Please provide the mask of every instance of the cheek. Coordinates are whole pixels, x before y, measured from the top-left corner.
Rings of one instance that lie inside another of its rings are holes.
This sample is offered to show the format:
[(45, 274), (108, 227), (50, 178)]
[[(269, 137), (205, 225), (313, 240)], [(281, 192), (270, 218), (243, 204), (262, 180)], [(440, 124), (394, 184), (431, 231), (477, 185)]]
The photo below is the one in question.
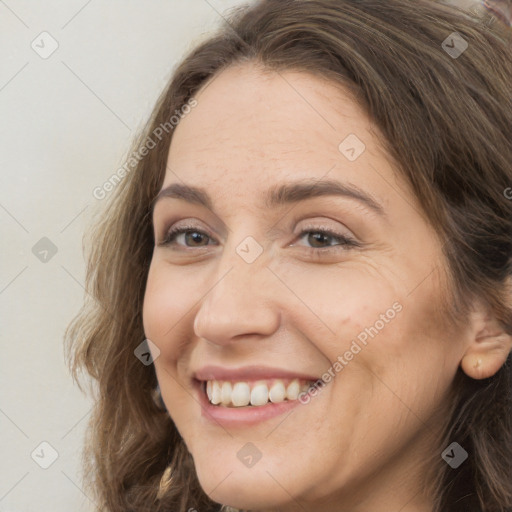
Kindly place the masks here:
[[(279, 269), (279, 275), (293, 293), (289, 295), (289, 304), (283, 308), (292, 316), (291, 323), (300, 326), (328, 357), (332, 361), (351, 348), (353, 340), (363, 347), (371, 340), (389, 330), (389, 326), (397, 321), (401, 314), (402, 307), (399, 301), (404, 292), (396, 289), (395, 283), (386, 276), (356, 262), (347, 262), (339, 266), (319, 266), (305, 270), (295, 268), (291, 266)], [(353, 351), (359, 350), (354, 346)]]
[[(415, 407), (419, 400), (424, 400), (426, 405), (442, 400), (458, 367), (456, 342), (448, 332), (438, 309), (441, 299), (440, 282), (434, 272), (411, 293), (412, 284), (418, 281), (409, 275), (404, 281), (397, 281), (396, 273), (382, 269), (348, 262), (337, 268), (320, 266), (300, 273), (291, 267), (280, 269), (283, 280), (301, 301), (292, 298), (288, 310), (292, 316), (291, 323), (302, 326), (302, 330), (313, 340), (331, 362), (330, 373), (350, 375), (362, 385), (367, 386), (381, 398), (388, 396), (390, 402), (400, 403), (392, 393), (397, 393), (403, 401)], [(342, 383), (335, 379), (336, 387)]]
[(162, 351), (162, 345), (161, 341), (165, 333), (171, 326), (173, 306), (172, 301), (172, 296), (165, 292), (165, 288), (160, 285), (154, 277), (151, 279), (151, 271), (147, 283), (144, 297), (143, 310), (143, 324), (146, 337), (159, 346)]
[[(459, 364), (457, 342), (441, 317), (437, 307), (440, 301), (440, 291), (434, 279), (427, 281), (412, 294), (400, 298), (401, 311), (373, 336), (368, 337), (367, 344), (358, 356), (360, 365), (366, 368), (374, 381), (376, 393), (381, 396), (381, 404), (408, 416), (412, 413), (418, 417), (428, 418), (444, 401)], [(379, 327), (375, 322), (374, 327)]]
[(180, 344), (180, 340), (186, 340), (190, 338), (188, 323), (192, 317), (187, 315), (195, 301), (190, 291), (195, 288), (190, 278), (183, 279), (167, 265), (161, 261), (152, 262), (149, 272), (145, 291), (143, 307), (143, 322), (145, 335), (160, 349), (160, 356), (155, 360), (154, 365), (164, 402), (173, 420), (183, 428), (183, 424), (189, 421), (190, 396), (179, 383), (178, 366), (187, 343)]
[(171, 341), (176, 337), (175, 333), (183, 328), (193, 305), (197, 299), (192, 291), (199, 290), (199, 283), (196, 277), (183, 275), (183, 273), (174, 272), (170, 267), (163, 262), (157, 261), (152, 263), (149, 272), (145, 291), (143, 307), (143, 324), (146, 337), (158, 345), (161, 351), (168, 351), (173, 349)]

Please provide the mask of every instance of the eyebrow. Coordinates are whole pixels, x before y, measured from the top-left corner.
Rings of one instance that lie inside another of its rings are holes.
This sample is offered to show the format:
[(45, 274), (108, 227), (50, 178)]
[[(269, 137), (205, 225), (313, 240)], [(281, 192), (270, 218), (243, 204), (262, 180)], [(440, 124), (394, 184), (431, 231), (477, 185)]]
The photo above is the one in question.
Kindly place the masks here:
[[(296, 203), (305, 200), (322, 196), (342, 196), (357, 200), (365, 205), (380, 215), (385, 216), (384, 208), (369, 194), (353, 184), (349, 183), (343, 183), (333, 180), (314, 181), (306, 180), (293, 183), (289, 183), (275, 186), (269, 189), (263, 197), (263, 203), (266, 208), (275, 208), (283, 205)], [(160, 191), (154, 201), (153, 206), (162, 198), (174, 198), (184, 200), (188, 202), (204, 206), (213, 211), (213, 202), (205, 189), (199, 187), (177, 183), (174, 183)]]

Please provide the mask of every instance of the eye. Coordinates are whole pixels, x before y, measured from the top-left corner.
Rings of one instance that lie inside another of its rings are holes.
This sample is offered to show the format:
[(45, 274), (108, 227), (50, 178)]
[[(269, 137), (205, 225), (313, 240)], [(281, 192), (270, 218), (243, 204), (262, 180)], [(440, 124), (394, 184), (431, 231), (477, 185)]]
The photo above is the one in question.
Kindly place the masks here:
[[(310, 245), (309, 249), (321, 252), (332, 250), (338, 250), (339, 246), (347, 248), (362, 246), (356, 240), (345, 235), (328, 229), (316, 227), (314, 228), (305, 229), (298, 234), (298, 240), (305, 239)], [(175, 227), (168, 231), (164, 238), (158, 245), (161, 246), (173, 246), (177, 245), (187, 247), (206, 247), (213, 244), (208, 244), (208, 241), (213, 240), (208, 234), (191, 225)]]
[(179, 226), (168, 231), (163, 240), (157, 245), (162, 246), (183, 245), (183, 244), (177, 244), (178, 239), (181, 239), (184, 243), (185, 247), (204, 247), (208, 245), (203, 243), (206, 240), (211, 240), (208, 234), (200, 230), (193, 226)]
[[(299, 239), (302, 239), (306, 237), (307, 242), (311, 245), (311, 249), (328, 250), (337, 249), (339, 245), (346, 248), (353, 247), (360, 247), (360, 244), (355, 240), (343, 234), (332, 231), (328, 229), (320, 228), (310, 228), (302, 231), (299, 235)], [(338, 243), (328, 243), (331, 241), (334, 241)]]

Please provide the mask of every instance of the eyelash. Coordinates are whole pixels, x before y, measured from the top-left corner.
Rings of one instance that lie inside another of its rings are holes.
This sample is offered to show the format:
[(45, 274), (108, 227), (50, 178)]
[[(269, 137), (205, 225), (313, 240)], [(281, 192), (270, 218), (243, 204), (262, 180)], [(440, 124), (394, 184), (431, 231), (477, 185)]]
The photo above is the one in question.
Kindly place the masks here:
[[(313, 251), (325, 253), (335, 250), (340, 247), (345, 247), (345, 250), (357, 247), (361, 247), (361, 244), (355, 240), (351, 238), (331, 230), (319, 227), (313, 227), (302, 230), (298, 235), (298, 240), (302, 239), (307, 234), (321, 234), (338, 241), (339, 243), (335, 245), (322, 247), (307, 247)], [(186, 225), (171, 229), (165, 236), (165, 238), (158, 245), (163, 247), (174, 245), (176, 237), (182, 234), (190, 231), (198, 233), (211, 239), (211, 237), (206, 233), (190, 225)], [(198, 246), (199, 249), (206, 246)]]

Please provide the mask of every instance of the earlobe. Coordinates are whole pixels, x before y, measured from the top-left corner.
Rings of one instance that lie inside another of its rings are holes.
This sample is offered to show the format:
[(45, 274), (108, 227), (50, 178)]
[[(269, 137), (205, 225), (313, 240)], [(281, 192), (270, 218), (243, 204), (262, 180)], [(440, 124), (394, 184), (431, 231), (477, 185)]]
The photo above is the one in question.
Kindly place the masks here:
[(496, 374), (505, 362), (510, 351), (502, 351), (496, 352), (496, 351), (484, 354), (466, 354), (461, 361), (461, 369), (470, 377), (477, 380), (489, 378)]
[(507, 359), (512, 349), (512, 335), (508, 334), (498, 322), (488, 317), (482, 330), (477, 333), (464, 354), (460, 364), (463, 371), (470, 377), (474, 379), (483, 379), (491, 377), (499, 371)]

